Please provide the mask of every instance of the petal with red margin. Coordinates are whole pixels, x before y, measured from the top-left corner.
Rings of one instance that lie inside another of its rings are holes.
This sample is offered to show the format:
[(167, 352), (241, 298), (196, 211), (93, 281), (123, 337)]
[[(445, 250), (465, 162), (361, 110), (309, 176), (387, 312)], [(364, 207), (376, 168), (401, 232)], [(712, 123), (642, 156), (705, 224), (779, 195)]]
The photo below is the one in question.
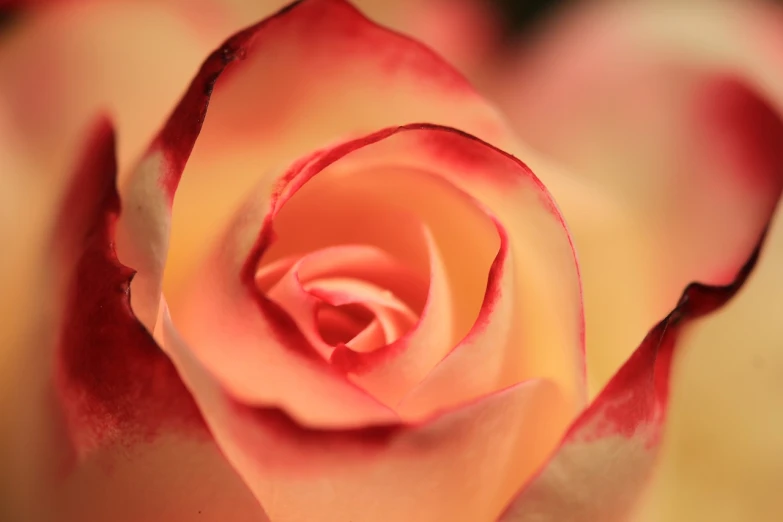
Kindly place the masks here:
[[(500, 214), (508, 231), (516, 262), (511, 303), (523, 318), (514, 322), (514, 336), (503, 335), (513, 316), (487, 317), (476, 330), (472, 343), (455, 351), (478, 350), (487, 360), (477, 364), (471, 358), (458, 358), (443, 371), (455, 397), (442, 396), (412, 410), (412, 417), (425, 417), (438, 408), (455, 405), (541, 375), (558, 383), (574, 413), (582, 402), (582, 318), (578, 272), (568, 233), (545, 188), (521, 162), (470, 136), (451, 129), (428, 125), (414, 125), (388, 129), (317, 152), (298, 161), (282, 176), (268, 180), (253, 193), (216, 249), (171, 312), (181, 336), (195, 357), (237, 398), (254, 405), (279, 407), (304, 425), (323, 427), (350, 427), (394, 419), (391, 413), (324, 365), (287, 316), (255, 288), (255, 276), (258, 264), (273, 237), (271, 226), (287, 199), (312, 178), (337, 162), (349, 172), (366, 172), (374, 167), (404, 164), (417, 172), (431, 172), (460, 187)], [(448, 350), (451, 345), (440, 343), (433, 350)]]
[(0, 53), (0, 66), (4, 72), (0, 81), (0, 97), (9, 101), (15, 128), (36, 154), (33, 158), (41, 172), (52, 172), (76, 163), (75, 152), (80, 150), (83, 133), (98, 110), (110, 111), (122, 132), (118, 139), (118, 153), (121, 175), (147, 146), (204, 58), (229, 32), (217, 18), (202, 19), (193, 7), (158, 1), (130, 2), (126, 1), (81, 0), (64, 2), (56, 1), (27, 11), (4, 34)]
[[(64, 176), (70, 189), (64, 200), (49, 205), (60, 213), (57, 219), (44, 220), (44, 244), (37, 243), (38, 219), (27, 220), (21, 254), (33, 246), (35, 255), (28, 260), (43, 287), (35, 295), (48, 297), (51, 307), (39, 305), (28, 321), (36, 331), (20, 345), (19, 378), (13, 380), (16, 406), (5, 419), (10, 435), (0, 450), (11, 450), (2, 469), (14, 477), (9, 489), (0, 490), (3, 506), (15, 508), (8, 520), (64, 520), (168, 521), (189, 519), (199, 508), (204, 514), (198, 518), (216, 522), (228, 519), (246, 522), (260, 522), (268, 520), (249, 491), (225, 461), (210, 436), (193, 401), (169, 361), (129, 310), (127, 287), (130, 272), (115, 260), (110, 237), (119, 209), (115, 186), (114, 139), (110, 127), (103, 121), (92, 133), (85, 156), (75, 176)], [(42, 184), (41, 189), (24, 200), (34, 215), (57, 190)], [(26, 270), (14, 271), (15, 277), (25, 276)]]
[[(412, 121), (428, 121), (457, 127), (505, 147), (513, 141), (495, 110), (456, 72), (424, 46), (374, 25), (343, 0), (306, 0), (251, 28), (224, 47), (226, 56), (243, 56), (215, 81), (224, 53), (215, 54), (190, 89), (194, 100), (214, 83), (214, 90), (202, 131), (177, 193), (166, 292), (171, 298), (221, 231), (261, 175), (329, 143)], [(169, 142), (170, 148), (181, 148), (178, 144)], [(211, 202), (207, 212), (203, 201)]]
[(487, 94), (500, 105), (524, 141), (572, 167), (574, 192), (562, 195), (554, 184), (549, 186), (572, 227), (584, 274), (591, 392), (598, 392), (625, 360), (654, 322), (670, 310), (689, 281), (725, 285), (754, 248), (757, 236), (768, 221), (780, 193), (783, 165), (783, 77), (780, 66), (783, 37), (783, 10), (773, 2), (692, 0), (687, 2), (587, 2), (547, 27), (529, 48), (520, 48), (495, 62), (493, 73), (483, 79)]
[(783, 481), (783, 349), (783, 323), (781, 319), (783, 292), (783, 207), (779, 206), (771, 223), (756, 267), (734, 299), (719, 311), (685, 328), (681, 335), (681, 354), (677, 357), (672, 378), (669, 411), (656, 471), (644, 499), (631, 520), (638, 522), (708, 520), (718, 522), (774, 522), (780, 519), (781, 508), (780, 485)]
[(570, 236), (560, 213), (548, 191), (524, 163), (476, 138), (458, 131), (427, 124), (412, 124), (391, 131), (391, 135), (344, 157), (345, 170), (370, 170), (391, 165), (431, 174), (457, 188), (494, 219), (501, 238), (501, 249), (489, 274), (490, 293), (485, 296), (478, 320), (469, 334), (403, 402), (403, 410), (416, 417), (435, 408), (458, 403), (531, 378), (544, 377), (557, 383), (576, 413), (584, 402), (584, 329), (579, 272)]
[(163, 335), (166, 345), (194, 393), (220, 446), (272, 518), (293, 522), (363, 520), (383, 522), (448, 520), (467, 522), (490, 519), (498, 514), (510, 492), (539, 464), (558, 437), (562, 423), (568, 420), (568, 409), (553, 384), (546, 381), (530, 381), (418, 424), (372, 424), (345, 430), (326, 430), (303, 427), (277, 408), (253, 408), (237, 402), (229, 396), (183, 344), (169, 318), (163, 318)]
[(662, 428), (667, 415), (669, 390), (673, 355), (681, 349), (681, 335), (694, 321), (719, 309), (742, 287), (756, 262), (758, 254), (757, 250), (731, 285), (722, 287), (711, 287), (694, 283), (686, 289), (677, 307), (651, 331), (632, 356), (570, 428), (554, 455), (539, 472), (519, 493), (498, 522), (552, 522), (564, 520), (582, 522), (624, 520), (643, 492), (651, 475), (659, 448)]
[(114, 136), (110, 125), (104, 124), (96, 134), (90, 150), (74, 181), (64, 206), (62, 222), (67, 224), (63, 237), (78, 259), (74, 273), (68, 286), (62, 329), (57, 356), (56, 382), (70, 436), (79, 456), (100, 445), (117, 442), (116, 437), (121, 436), (123, 443), (153, 438), (164, 424), (180, 425), (206, 436), (200, 414), (169, 360), (130, 310), (128, 292), (133, 272), (117, 261), (113, 243), (115, 223), (120, 211), (119, 197), (115, 190), (116, 168)]

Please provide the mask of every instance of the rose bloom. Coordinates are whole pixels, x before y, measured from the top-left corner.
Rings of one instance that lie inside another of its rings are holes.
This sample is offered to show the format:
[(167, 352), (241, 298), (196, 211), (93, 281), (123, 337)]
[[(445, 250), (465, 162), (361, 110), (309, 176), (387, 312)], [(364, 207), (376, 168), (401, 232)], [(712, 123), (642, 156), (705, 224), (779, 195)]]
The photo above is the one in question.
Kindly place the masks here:
[(298, 3), (83, 0), (70, 2), (32, 2), (0, 33), (0, 303), (0, 415), (0, 519), (15, 521), (457, 522), (779, 520), (778, 490), (783, 481), (783, 327), (776, 304), (783, 293), (783, 224), (774, 216), (783, 181), (783, 12), (769, 4), (745, 2), (601, 3), (568, 11), (501, 53), (496, 22), (482, 4), (436, 2), (362, 3), (369, 16), (426, 42), (453, 63), (411, 37), (376, 24), (344, 0), (304, 0)]

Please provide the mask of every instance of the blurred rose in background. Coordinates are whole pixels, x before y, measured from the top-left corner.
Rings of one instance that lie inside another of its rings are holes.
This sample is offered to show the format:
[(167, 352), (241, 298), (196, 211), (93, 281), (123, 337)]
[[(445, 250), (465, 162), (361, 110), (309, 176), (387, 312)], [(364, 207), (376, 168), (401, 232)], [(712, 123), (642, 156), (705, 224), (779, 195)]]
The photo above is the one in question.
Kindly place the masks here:
[[(520, 146), (484, 137), (480, 128), (461, 128), (524, 160), (548, 189), (567, 224), (579, 264), (585, 325), (586, 399), (561, 427), (548, 459), (513, 486), (501, 512), (486, 514), (504, 521), (768, 521), (779, 520), (778, 490), (783, 481), (783, 328), (779, 316), (782, 287), (783, 226), (775, 212), (783, 184), (783, 7), (774, 2), (738, 0), (548, 2), (453, 0), (354, 1), (355, 5), (375, 22), (425, 43), (465, 76), (508, 124)], [(0, 414), (0, 520), (268, 520), (246, 471), (218, 436), (219, 450), (203, 451), (203, 440), (156, 432), (144, 452), (119, 444), (82, 456), (68, 455), (63, 414), (51, 399), (58, 320), (76, 254), (61, 246), (61, 229), (87, 202), (63, 209), (61, 203), (85, 154), (85, 143), (98, 114), (108, 114), (116, 131), (118, 186), (132, 183), (137, 167), (208, 55), (234, 33), (278, 11), (289, 2), (264, 0), (44, 0), (0, 3), (0, 234), (4, 246), (0, 264)], [(220, 432), (202, 396), (194, 392), (212, 433)], [(763, 249), (746, 282), (744, 270), (764, 235)], [(415, 476), (400, 476), (395, 496), (415, 486)], [(201, 208), (182, 205), (181, 220), (198, 218)], [(412, 123), (429, 122), (430, 112), (411, 110)], [(182, 261), (176, 238), (167, 271)], [(314, 85), (329, 71), (294, 77)], [(286, 500), (267, 503), (286, 521)], [(177, 369), (193, 392), (193, 378), (178, 361)], [(450, 498), (440, 503), (471, 503), (471, 498)], [(711, 286), (685, 292), (692, 281)], [(322, 520), (341, 520), (339, 508)], [(459, 116), (430, 123), (463, 122)], [(183, 285), (174, 274), (165, 284)], [(379, 506), (391, 494), (378, 492)]]

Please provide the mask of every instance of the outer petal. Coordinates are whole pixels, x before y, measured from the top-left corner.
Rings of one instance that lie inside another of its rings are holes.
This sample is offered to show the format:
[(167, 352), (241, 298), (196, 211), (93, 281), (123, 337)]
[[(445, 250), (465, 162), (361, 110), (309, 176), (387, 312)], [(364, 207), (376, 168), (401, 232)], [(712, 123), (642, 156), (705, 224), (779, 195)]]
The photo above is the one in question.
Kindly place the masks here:
[[(572, 194), (561, 194), (558, 185), (550, 186), (573, 229), (585, 277), (589, 366), (595, 392), (610, 377), (656, 318), (670, 310), (685, 284), (693, 280), (723, 285), (747, 257), (773, 209), (781, 188), (783, 125), (779, 117), (783, 104), (783, 78), (779, 67), (783, 38), (783, 12), (771, 3), (699, 0), (687, 2), (602, 2), (580, 10), (543, 32), (534, 46), (520, 50), (512, 64), (502, 59), (494, 78), (485, 78), (485, 90), (507, 113), (524, 140), (569, 165), (581, 177), (573, 182), (587, 187)], [(638, 305), (627, 307), (630, 298)]]
[[(203, 429), (199, 413), (170, 363), (149, 334), (137, 321), (128, 307), (128, 286), (134, 272), (118, 263), (113, 245), (114, 226), (119, 212), (119, 198), (114, 187), (116, 172), (113, 132), (107, 123), (98, 130), (64, 205), (63, 231), (77, 260), (75, 269), (66, 288), (62, 331), (58, 344), (55, 370), (57, 391), (63, 407), (68, 432), (79, 457), (100, 445), (113, 442), (115, 437), (146, 439), (154, 435), (161, 425), (183, 422)], [(96, 202), (85, 206), (83, 201)]]
[(4, 252), (0, 259), (0, 420), (0, 459), (5, 463), (0, 469), (0, 520), (17, 520), (30, 512), (28, 508), (32, 505), (32, 486), (36, 477), (34, 471), (41, 462), (41, 457), (28, 449), (35, 436), (35, 414), (30, 414), (29, 406), (38, 403), (40, 395), (35, 374), (27, 371), (31, 367), (38, 347), (51, 341), (40, 327), (42, 323), (48, 325), (52, 317), (36, 298), (44, 292), (52, 290), (53, 282), (41, 269), (48, 264), (42, 255), (49, 243), (54, 203), (59, 195), (55, 184), (42, 182), (33, 175), (14, 138), (4, 105), (0, 102), (0, 207), (0, 239)]
[[(626, 520), (649, 480), (660, 444), (660, 434), (667, 415), (672, 361), (673, 356), (688, 348), (688, 337), (682, 333), (700, 322), (696, 319), (723, 306), (745, 282), (756, 261), (755, 253), (732, 284), (723, 288), (693, 284), (687, 288), (676, 308), (650, 332), (638, 349), (572, 426), (549, 462), (522, 490), (500, 518), (500, 522), (613, 521)], [(703, 407), (714, 399), (705, 397), (698, 407)], [(654, 520), (672, 520), (665, 517)]]
[[(218, 52), (195, 82), (191, 92), (202, 93), (206, 81), (213, 79), (215, 88), (205, 126), (178, 191), (173, 229), (168, 290), (176, 290), (176, 282), (188, 279), (188, 270), (211, 244), (260, 175), (338, 139), (364, 134), (388, 126), (422, 120), (457, 127), (503, 147), (512, 141), (493, 108), (484, 102), (461, 76), (422, 45), (379, 28), (342, 0), (307, 0), (237, 36), (225, 48), (226, 56), (240, 56), (218, 80), (210, 77), (223, 55)], [(210, 212), (205, 214), (203, 201), (211, 201)], [(216, 170), (231, 172), (232, 176), (216, 176)]]
[(637, 522), (710, 520), (717, 522), (740, 522), (745, 521), (772, 522), (779, 519), (781, 511), (780, 485), (783, 481), (783, 348), (783, 324), (781, 318), (783, 243), (783, 215), (780, 206), (768, 232), (758, 265), (736, 297), (722, 310), (687, 327), (681, 335), (682, 355), (678, 357), (673, 376), (670, 409), (658, 468), (646, 499), (633, 520)]
[[(9, 428), (8, 440), (3, 439), (5, 469), (13, 472), (14, 484), (0, 493), (10, 495), (17, 507), (10, 520), (83, 520), (166, 521), (189, 519), (200, 511), (210, 520), (265, 521), (264, 513), (221, 456), (202, 423), (199, 412), (167, 358), (129, 310), (127, 287), (131, 272), (116, 261), (112, 246), (113, 229), (119, 209), (119, 199), (114, 186), (116, 173), (113, 133), (105, 122), (96, 129), (82, 164), (72, 180), (65, 201), (54, 207), (60, 214), (44, 224), (57, 224), (43, 243), (29, 242), (37, 248), (29, 262), (46, 288), (27, 287), (27, 291), (47, 299), (37, 301), (37, 312), (20, 324), (32, 327), (24, 344), (16, 368), (22, 375), (14, 391), (18, 404), (3, 421)], [(47, 201), (45, 192), (27, 200), (34, 207)], [(34, 220), (28, 232), (37, 232)]]
[[(495, 516), (510, 491), (510, 485), (522, 479), (545, 453), (557, 430), (552, 428), (566, 419), (564, 405), (554, 386), (546, 381), (531, 381), (501, 392), (474, 404), (416, 425), (373, 426), (346, 430), (319, 430), (302, 427), (281, 411), (273, 408), (252, 408), (238, 403), (223, 391), (215, 381), (181, 343), (167, 318), (163, 325), (163, 336), (179, 367), (193, 390), (223, 451), (254, 492), (272, 518), (294, 522), (318, 521), (371, 520), (381, 522), (446, 520), (463, 521), (488, 520)], [(536, 419), (554, 421), (542, 426)]]
[(81, 0), (64, 2), (51, 2), (20, 17), (17, 23), (9, 27), (0, 46), (0, 67), (5, 72), (0, 79), (0, 97), (8, 101), (15, 127), (32, 150), (41, 172), (53, 172), (75, 163), (74, 151), (79, 150), (79, 138), (97, 111), (110, 111), (122, 130), (119, 139), (119, 158), (122, 173), (144, 149), (184, 89), (203, 57), (228, 34), (217, 21), (206, 24), (195, 9), (178, 9), (160, 2), (137, 2), (121, 0)]

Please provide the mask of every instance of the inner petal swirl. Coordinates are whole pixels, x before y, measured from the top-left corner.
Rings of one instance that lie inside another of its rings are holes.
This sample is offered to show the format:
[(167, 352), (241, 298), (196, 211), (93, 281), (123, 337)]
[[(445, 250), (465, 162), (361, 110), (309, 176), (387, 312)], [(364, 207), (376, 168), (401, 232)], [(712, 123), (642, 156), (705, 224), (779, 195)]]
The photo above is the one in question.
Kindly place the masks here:
[(438, 176), (414, 169), (389, 166), (367, 170), (336, 162), (291, 192), (266, 226), (273, 228), (275, 240), (262, 255), (254, 277), (257, 290), (289, 315), (308, 342), (320, 356), (387, 405), (395, 407), (474, 326), (485, 297), (489, 273), (501, 247), (496, 223), (471, 198)]

